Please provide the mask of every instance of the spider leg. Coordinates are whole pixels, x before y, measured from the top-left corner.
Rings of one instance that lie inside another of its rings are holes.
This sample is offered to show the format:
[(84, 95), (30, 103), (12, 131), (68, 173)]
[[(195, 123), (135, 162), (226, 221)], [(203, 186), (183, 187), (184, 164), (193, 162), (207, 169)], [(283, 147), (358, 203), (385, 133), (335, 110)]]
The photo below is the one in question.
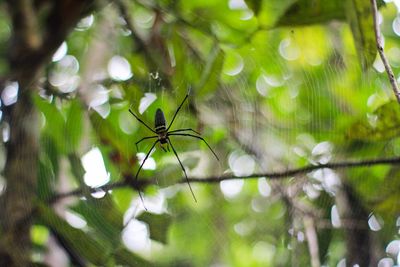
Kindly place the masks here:
[(158, 134), (150, 127), (142, 120), (136, 115), (135, 115), (131, 109), (129, 109), (129, 112), (141, 123), (151, 131), (156, 134)]
[(195, 196), (189, 181), (187, 176), (186, 171), (180, 159), (179, 159), (178, 155), (171, 142), (169, 138), (167, 137), (168, 142), (170, 145), (180, 165), (183, 171), (188, 185), (192, 194), (192, 195), (194, 199), (196, 203), (197, 201), (197, 200)]
[(169, 134), (168, 132), (168, 136), (188, 136), (196, 138), (201, 140), (207, 145), (210, 150), (214, 155), (219, 162), (219, 159), (215, 152), (212, 149), (203, 137), (194, 135), (193, 134), (181, 133), (175, 133)]
[(138, 151), (138, 144), (144, 140), (149, 139), (156, 138), (159, 136), (151, 136), (149, 137), (145, 137), (141, 139), (135, 143), (137, 151)]
[[(167, 152), (167, 150), (162, 146), (164, 145), (160, 144), (160, 148), (165, 152)], [(169, 150), (168, 149), (168, 151), (169, 151)]]
[(191, 131), (199, 135), (201, 135), (200, 133), (190, 128), (187, 128), (183, 129), (179, 129), (171, 131), (168, 132), (170, 133), (174, 133), (186, 131)]
[[(137, 181), (139, 173), (142, 168), (144, 164), (148, 158), (151, 152), (155, 146), (159, 141), (160, 140), (156, 140), (153, 144), (152, 146), (146, 155), (137, 172), (135, 176), (135, 182)], [(139, 195), (145, 209), (147, 210), (145, 206), (144, 205), (144, 200), (142, 195), (140, 189), (138, 190), (139, 194)]]
[(186, 94), (186, 95), (179, 107), (177, 109), (171, 121), (171, 122), (166, 131), (168, 132), (168, 131), (172, 125), (179, 111), (188, 97), (189, 95), (190, 94)]

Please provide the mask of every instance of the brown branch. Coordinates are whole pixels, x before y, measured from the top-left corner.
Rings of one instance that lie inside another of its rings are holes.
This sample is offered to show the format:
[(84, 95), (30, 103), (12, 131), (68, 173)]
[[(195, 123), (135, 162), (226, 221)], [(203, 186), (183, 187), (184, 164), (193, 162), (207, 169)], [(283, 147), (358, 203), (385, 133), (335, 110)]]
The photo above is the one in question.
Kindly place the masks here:
[[(9, 9), (12, 21), (13, 29), (13, 40), (12, 40), (15, 44), (19, 44), (19, 47), (28, 50), (34, 50), (38, 48), (41, 44), (41, 38), (38, 25), (37, 17), (33, 5), (33, 1), (29, 0), (8, 0), (8, 5), (13, 7)], [(17, 51), (20, 53), (23, 51)]]
[(382, 38), (378, 22), (378, 10), (376, 2), (376, 0), (370, 0), (371, 2), (372, 11), (374, 24), (374, 28), (376, 41), (377, 48), (381, 59), (383, 63), (393, 90), (395, 96), (398, 102), (400, 103), (400, 92), (397, 83), (396, 79), (387, 59), (384, 52)]
[(368, 222), (370, 211), (365, 207), (363, 202), (353, 186), (345, 182), (344, 182), (336, 194), (336, 203), (339, 213), (340, 219), (349, 220), (359, 224), (357, 228), (345, 228), (344, 235), (346, 246), (346, 262), (351, 266), (357, 264), (360, 266), (377, 266), (378, 261), (374, 254), (374, 247), (375, 247), (371, 232), (368, 226)]
[[(81, 188), (76, 189), (68, 192), (60, 193), (57, 194), (51, 198), (49, 200), (50, 203), (54, 203), (64, 198), (76, 196), (80, 196), (84, 194), (85, 189)], [(128, 184), (124, 181), (120, 181), (118, 182), (110, 183), (105, 185), (90, 189), (90, 193), (94, 193), (103, 191), (106, 192), (113, 189), (120, 188), (128, 186)]]
[(314, 220), (313, 218), (309, 216), (305, 216), (303, 219), (304, 229), (305, 227), (305, 233), (307, 240), (311, 262), (311, 266), (313, 267), (317, 267), (321, 266), (320, 260), (319, 257), (319, 247), (317, 233), (315, 225)]
[[(226, 180), (234, 180), (241, 179), (245, 180), (250, 179), (257, 179), (263, 177), (270, 179), (281, 179), (305, 174), (315, 170), (327, 168), (332, 169), (348, 169), (360, 167), (366, 167), (378, 165), (400, 165), (400, 157), (394, 157), (392, 158), (376, 159), (353, 161), (338, 162), (318, 165), (310, 165), (300, 168), (283, 171), (275, 172), (258, 173), (250, 175), (239, 176), (235, 176), (232, 174), (228, 174), (220, 176), (213, 176), (198, 178), (189, 177), (188, 180), (192, 183), (217, 183)], [(155, 178), (152, 179), (139, 181), (136, 183), (130, 183), (127, 181), (120, 181), (108, 184), (95, 188), (90, 188), (90, 193), (102, 191), (106, 192), (110, 190), (130, 186), (139, 189), (151, 184), (155, 184)], [(72, 191), (56, 194), (48, 201), (53, 203), (63, 198), (75, 196), (81, 196), (84, 192), (83, 188), (78, 188)], [(177, 183), (186, 183), (186, 179), (182, 179)]]
[[(10, 67), (10, 72), (14, 75), (9, 75), (8, 80), (16, 80), (20, 83), (20, 80), (25, 80), (29, 83), (33, 78), (33, 68), (30, 72), (30, 75), (21, 74), (20, 68), (26, 58), (32, 58), (32, 54), (36, 54), (42, 44), (42, 39), (37, 22), (38, 21), (36, 13), (33, 6), (33, 1), (27, 0), (20, 0), (12, 1), (7, 1), (9, 14), (11, 18), (12, 32), (11, 36), (8, 42), (8, 48), (6, 52)], [(24, 89), (25, 85), (21, 83), (20, 86)]]
[(42, 68), (50, 59), (53, 54), (65, 39), (69, 33), (80, 19), (94, 8), (94, 0), (65, 0), (54, 1), (49, 5), (47, 13), (36, 10), (33, 6), (34, 4), (32, 0), (18, 0), (16, 1), (8, 0), (8, 7), (12, 20), (12, 33), (8, 46), (7, 53), (10, 69), (7, 79), (18, 81), (21, 89), (25, 90), (32, 85)]

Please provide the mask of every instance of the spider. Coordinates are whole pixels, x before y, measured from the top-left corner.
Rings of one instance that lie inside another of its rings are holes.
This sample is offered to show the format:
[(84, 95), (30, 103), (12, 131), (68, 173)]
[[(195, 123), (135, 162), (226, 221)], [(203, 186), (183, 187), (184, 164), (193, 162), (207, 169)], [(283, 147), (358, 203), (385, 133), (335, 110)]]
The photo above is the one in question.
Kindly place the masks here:
[[(144, 164), (148, 158), (151, 152), (157, 143), (160, 143), (160, 146), (165, 152), (170, 151), (168, 146), (171, 146), (172, 150), (178, 161), (185, 176), (188, 185), (194, 200), (197, 202), (197, 200), (191, 186), (185, 169), (170, 139), (170, 136), (186, 136), (191, 137), (202, 140), (207, 146), (219, 162), (219, 158), (209, 145), (201, 135), (200, 133), (190, 128), (185, 128), (169, 131), (177, 115), (184, 103), (188, 99), (189, 93), (185, 97), (177, 109), (168, 127), (166, 121), (163, 111), (159, 107), (156, 111), (155, 118), (155, 125), (154, 130), (136, 115), (134, 113), (130, 108), (129, 111), (136, 119), (152, 132), (156, 135), (144, 137), (135, 143), (137, 151), (138, 149), (138, 144), (145, 140), (150, 139), (157, 139), (153, 144), (144, 159), (135, 175), (135, 182), (138, 178), (138, 176)], [(142, 203), (144, 203), (142, 195), (139, 189), (139, 195), (141, 199)], [(167, 145), (167, 149), (164, 148), (165, 143)], [(195, 134), (188, 133), (190, 132)]]

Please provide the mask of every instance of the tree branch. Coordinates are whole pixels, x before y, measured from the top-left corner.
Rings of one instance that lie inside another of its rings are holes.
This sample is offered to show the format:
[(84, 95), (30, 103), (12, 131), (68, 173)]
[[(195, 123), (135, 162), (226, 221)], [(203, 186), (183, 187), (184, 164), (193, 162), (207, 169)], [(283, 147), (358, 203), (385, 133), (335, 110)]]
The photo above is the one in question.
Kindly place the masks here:
[[(284, 171), (274, 172), (258, 173), (250, 175), (239, 176), (235, 176), (232, 174), (228, 174), (220, 176), (212, 176), (200, 178), (189, 177), (188, 180), (192, 183), (217, 183), (226, 180), (234, 180), (241, 179), (245, 180), (250, 179), (257, 179), (263, 177), (270, 179), (280, 179), (305, 174), (315, 170), (327, 168), (332, 169), (348, 169), (362, 167), (368, 167), (378, 165), (400, 165), (400, 157), (394, 157), (392, 158), (376, 159), (353, 161), (348, 161), (316, 165), (310, 165), (303, 167)], [(139, 189), (151, 184), (155, 184), (155, 178), (147, 180), (141, 180), (134, 184), (128, 181), (120, 181), (108, 184), (98, 187), (89, 189), (91, 193), (102, 191), (106, 192), (110, 190), (130, 186), (134, 188)], [(81, 188), (78, 188), (69, 192), (59, 193), (50, 198), (48, 202), (53, 203), (61, 199), (68, 197), (79, 196), (83, 195), (85, 189)], [(182, 178), (178, 183), (186, 183), (186, 179)]]
[(370, 212), (364, 205), (362, 199), (357, 194), (353, 186), (345, 182), (341, 186), (336, 195), (336, 204), (338, 208), (340, 219), (343, 219), (357, 222), (358, 226), (357, 228), (346, 228), (344, 229), (346, 245), (346, 263), (350, 266), (358, 265), (359, 266), (378, 266), (378, 260), (375, 258), (373, 246), (372, 233), (368, 226), (368, 221)]
[(15, 44), (19, 44), (18, 48), (22, 48), (21, 49), (18, 54), (23, 53), (22, 49), (28, 50), (28, 51), (37, 49), (41, 44), (41, 38), (37, 21), (37, 17), (33, 5), (33, 1), (29, 0), (8, 0), (8, 5), (13, 6), (10, 10), (13, 27), (13, 40), (12, 40)]
[(372, 11), (374, 23), (374, 27), (376, 42), (377, 48), (381, 59), (383, 63), (391, 84), (392, 88), (393, 91), (396, 98), (400, 105), (400, 94), (399, 87), (398, 87), (396, 79), (384, 52), (382, 38), (378, 22), (378, 10), (376, 2), (376, 0), (370, 0), (371, 2)]
[(74, 26), (80, 19), (94, 8), (94, 0), (64, 0), (55, 1), (50, 5), (46, 16), (40, 16), (41, 11), (35, 11), (33, 0), (18, 0), (16, 1), (8, 0), (9, 11), (12, 19), (12, 35), (10, 39), (7, 54), (10, 67), (10, 72), (8, 76), (8, 80), (17, 80), (20, 84), (20, 88), (24, 89), (30, 86), (35, 79), (45, 63), (47, 63), (53, 54), (65, 39)]
[(304, 229), (305, 227), (305, 233), (307, 240), (311, 262), (311, 266), (313, 267), (317, 267), (321, 266), (320, 260), (319, 257), (319, 248), (317, 232), (313, 218), (309, 216), (305, 216), (303, 219)]

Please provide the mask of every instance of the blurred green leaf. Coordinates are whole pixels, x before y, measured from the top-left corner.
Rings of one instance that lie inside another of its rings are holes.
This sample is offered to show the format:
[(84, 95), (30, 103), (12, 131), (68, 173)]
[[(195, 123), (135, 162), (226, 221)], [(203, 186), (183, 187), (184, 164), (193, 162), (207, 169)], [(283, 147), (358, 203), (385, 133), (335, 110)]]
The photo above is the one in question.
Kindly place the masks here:
[(156, 214), (148, 213), (146, 212), (137, 217), (138, 220), (145, 222), (148, 224), (150, 232), (150, 238), (165, 244), (167, 243), (167, 235), (169, 227), (172, 221), (172, 219), (170, 215), (166, 214)]
[(329, 22), (330, 21), (335, 19), (340, 20), (345, 20), (344, 2), (339, 0), (326, 1), (322, 0), (309, 1), (307, 0), (300, 0), (298, 1), (292, 1), (292, 3), (285, 13), (280, 17), (275, 26), (295, 26)]
[(206, 67), (203, 72), (198, 88), (197, 92), (198, 96), (203, 96), (214, 92), (218, 85), (220, 74), (221, 74), (224, 62), (224, 54), (223, 50), (218, 47), (208, 56)]
[(59, 152), (55, 143), (54, 139), (50, 137), (48, 133), (43, 133), (41, 137), (41, 142), (40, 142), (42, 150), (40, 154), (38, 169), (38, 193), (39, 199), (45, 201), (54, 194), (54, 190), (55, 190), (58, 179), (59, 171)]
[[(259, 1), (262, 2), (255, 7), (258, 7), (257, 14), (256, 12), (259, 25), (262, 28), (266, 28), (268, 29), (274, 27), (278, 21), (279, 21), (286, 11), (292, 4), (296, 2), (296, 0), (285, 0), (281, 1)], [(255, 5), (251, 5), (249, 7), (251, 8)]]
[(374, 30), (373, 18), (372, 13), (371, 5), (370, 1), (360, 0), (346, 0), (345, 4), (346, 16), (352, 32), (356, 48), (362, 68), (365, 70), (372, 66), (376, 56), (377, 51)]
[(263, 1), (261, 0), (245, 0), (246, 5), (253, 11), (256, 16), (259, 12)]
[(41, 223), (45, 225), (53, 230), (63, 238), (74, 251), (92, 263), (98, 265), (103, 265), (107, 262), (110, 252), (111, 248), (104, 243), (98, 241), (83, 231), (79, 229), (74, 228), (71, 226), (54, 212), (51, 208), (42, 203), (38, 203), (37, 207), (38, 217)]
[[(333, 235), (332, 228), (327, 227), (329, 228), (319, 229), (318, 229), (317, 233), (319, 249), (319, 255), (321, 263), (325, 263), (328, 257), (329, 249), (329, 248), (331, 244)], [(323, 219), (331, 221), (331, 209), (334, 203), (332, 198), (331, 197), (327, 192), (323, 191), (321, 191), (319, 196), (316, 201), (316, 205), (322, 212), (323, 213), (322, 217)]]
[(375, 60), (376, 54), (376, 47), (373, 24), (373, 20), (370, 3), (369, 1), (359, 0), (351, 0), (341, 1), (337, 0), (333, 1), (324, 1), (320, 0), (314, 1), (301, 0), (293, 3), (280, 18), (276, 24), (276, 26), (294, 26), (328, 22), (334, 20), (347, 20), (351, 29), (361, 65), (365, 69), (369, 68)]
[(68, 151), (72, 151), (76, 150), (79, 146), (80, 142), (80, 140), (84, 131), (83, 130), (83, 113), (82, 109), (81, 104), (78, 100), (75, 100), (71, 101), (67, 116), (66, 123), (66, 138), (68, 141), (68, 145), (67, 147)]
[(131, 188), (121, 188), (121, 189), (113, 191), (112, 194), (112, 196), (118, 209), (122, 212), (126, 211), (130, 206), (130, 202), (134, 194)]
[(91, 123), (97, 137), (102, 143), (108, 145), (113, 148), (117, 150), (123, 157), (127, 157), (133, 153), (134, 149), (134, 143), (131, 137), (123, 132), (121, 130), (119, 123), (120, 122), (119, 118), (120, 112), (128, 112), (128, 107), (125, 111), (116, 110), (113, 112), (105, 119), (95, 112), (91, 113), (90, 118)]
[(383, 181), (376, 186), (374, 191), (377, 193), (373, 196), (375, 199), (375, 204), (374, 206), (376, 211), (384, 215), (389, 218), (393, 218), (397, 217), (397, 216), (400, 211), (400, 197), (399, 199), (400, 191), (400, 167), (394, 165), (387, 174)]
[(46, 133), (43, 133), (41, 137), (41, 147), (46, 156), (50, 161), (51, 166), (56, 177), (58, 176), (59, 170), (59, 150), (58, 152), (57, 146), (52, 138)]
[(65, 120), (60, 111), (56, 108), (54, 104), (50, 103), (38, 96), (34, 97), (34, 101), (39, 110), (44, 114), (45, 120), (45, 127), (44, 131), (47, 135), (53, 139), (55, 144), (57, 148), (61, 153), (65, 153), (66, 149), (65, 126)]
[(195, 168), (198, 164), (200, 161), (200, 157), (195, 155), (188, 157), (185, 159), (184, 159), (182, 163), (184, 164), (185, 168), (186, 170), (186, 168), (190, 170)]
[(40, 200), (45, 201), (47, 200), (53, 195), (56, 183), (56, 177), (53, 170), (52, 165), (50, 161), (47, 157), (42, 156), (39, 161), (38, 168), (38, 184), (37, 186), (38, 196)]
[(85, 183), (84, 180), (85, 170), (83, 166), (80, 158), (75, 154), (69, 154), (68, 157), (70, 163), (71, 169), (71, 171), (75, 179), (81, 187), (88, 188)]
[(169, 45), (174, 51), (174, 58), (176, 66), (174, 68), (174, 74), (172, 78), (172, 86), (176, 88), (176, 92), (181, 95), (183, 95), (186, 93), (188, 85), (194, 84), (200, 80), (201, 70), (201, 65), (195, 63), (199, 60), (191, 52), (191, 47), (186, 44), (184, 39), (175, 31), (169, 35), (171, 35), (168, 41)]
[(167, 187), (176, 184), (182, 177), (183, 173), (181, 167), (180, 167), (178, 162), (169, 162), (163, 166), (162, 171), (156, 176), (158, 183), (156, 184), (162, 187)]
[(123, 226), (123, 216), (116, 207), (110, 195), (108, 194), (102, 198), (96, 199), (98, 198), (88, 197), (85, 201), (81, 201), (75, 206), (71, 209), (82, 215), (85, 219), (90, 227), (96, 230), (107, 243), (109, 242), (114, 247), (118, 245), (120, 241), (120, 236)]
[(151, 263), (139, 257), (134, 254), (123, 248), (120, 248), (113, 252), (113, 256), (115, 257), (115, 262), (120, 265), (122, 266), (139, 267), (137, 266), (143, 267), (147, 267), (156, 266)]
[[(61, 218), (49, 207), (42, 203), (38, 203), (38, 215), (40, 222), (54, 231), (63, 238), (74, 251), (89, 261), (97, 266), (110, 266), (109, 261), (114, 258), (115, 263), (125, 266), (154, 266), (151, 263), (129, 251), (122, 247), (121, 246), (120, 242), (115, 242), (113, 246), (107, 242), (101, 242), (97, 239), (79, 229), (74, 228)], [(109, 200), (104, 200), (96, 201), (95, 206), (90, 206), (94, 210), (101, 209), (105, 217), (96, 219), (100, 220), (104, 219), (115, 226), (117, 220), (122, 219), (119, 215), (117, 217), (114, 209), (110, 212), (106, 212), (106, 209), (110, 207)], [(97, 222), (96, 228), (98, 229), (104, 227), (104, 223)], [(119, 232), (110, 238), (116, 239), (120, 237), (120, 232)], [(118, 228), (122, 229), (122, 224)]]
[(399, 104), (395, 101), (391, 101), (383, 105), (376, 110), (366, 118), (357, 121), (352, 125), (348, 131), (347, 136), (352, 139), (366, 141), (375, 141), (386, 140), (394, 138), (400, 136), (400, 108)]

